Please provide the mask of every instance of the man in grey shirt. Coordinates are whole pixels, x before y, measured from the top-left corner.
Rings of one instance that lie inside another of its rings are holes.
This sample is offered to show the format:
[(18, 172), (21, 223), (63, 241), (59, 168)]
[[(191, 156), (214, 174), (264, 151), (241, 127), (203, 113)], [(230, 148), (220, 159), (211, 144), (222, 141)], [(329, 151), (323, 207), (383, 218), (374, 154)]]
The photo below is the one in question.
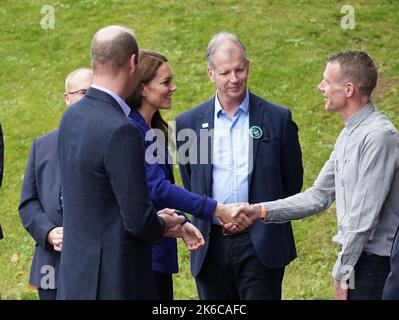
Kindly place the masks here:
[[(371, 93), (377, 83), (377, 73), (373, 60), (363, 51), (347, 51), (332, 55), (328, 60), (322, 80), (317, 89), (325, 96), (325, 110), (338, 112), (345, 119), (345, 126), (338, 138), (330, 158), (325, 164), (313, 186), (303, 192), (285, 199), (254, 205), (246, 208), (247, 214), (260, 216), (267, 222), (283, 222), (295, 219), (300, 219), (326, 210), (336, 200), (338, 232), (332, 240), (342, 246), (332, 273), (335, 280), (335, 299), (381, 299), (385, 280), (390, 270), (389, 257), (395, 234), (399, 224), (399, 137), (397, 131), (390, 121), (376, 110), (370, 99)], [(350, 285), (349, 291), (347, 284), (348, 278)]]

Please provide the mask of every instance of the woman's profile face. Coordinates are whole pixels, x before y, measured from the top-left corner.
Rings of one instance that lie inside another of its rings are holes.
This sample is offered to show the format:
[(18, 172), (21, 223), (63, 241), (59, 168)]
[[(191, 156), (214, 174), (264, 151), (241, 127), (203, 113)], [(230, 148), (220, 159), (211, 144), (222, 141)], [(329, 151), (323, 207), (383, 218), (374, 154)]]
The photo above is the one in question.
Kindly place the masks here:
[(156, 109), (170, 109), (172, 104), (172, 96), (176, 88), (175, 84), (173, 82), (173, 76), (172, 71), (168, 63), (162, 63), (158, 69), (154, 78), (147, 84), (143, 85), (142, 94), (141, 92), (143, 102), (150, 105)]

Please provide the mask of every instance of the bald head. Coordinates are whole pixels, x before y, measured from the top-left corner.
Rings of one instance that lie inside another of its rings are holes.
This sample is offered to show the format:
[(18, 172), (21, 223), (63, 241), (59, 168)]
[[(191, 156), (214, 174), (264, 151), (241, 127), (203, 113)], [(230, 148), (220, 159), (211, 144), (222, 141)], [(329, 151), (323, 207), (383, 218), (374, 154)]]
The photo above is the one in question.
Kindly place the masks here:
[(132, 56), (134, 53), (136, 64), (138, 57), (138, 45), (132, 30), (128, 28), (120, 26), (109, 26), (99, 30), (93, 37), (91, 48), (91, 62), (94, 74), (97, 75), (102, 75), (106, 74), (115, 75), (123, 68)]
[(87, 68), (79, 68), (70, 73), (66, 79), (65, 83), (65, 87), (64, 100), (68, 106), (75, 103), (81, 99), (91, 86), (93, 79), (93, 73), (91, 69)]
[(85, 89), (89, 88), (92, 82), (93, 77), (93, 73), (91, 69), (89, 68), (80, 68), (71, 72), (66, 79), (65, 84), (65, 91), (69, 92), (73, 92), (74, 91), (79, 90), (79, 88)]

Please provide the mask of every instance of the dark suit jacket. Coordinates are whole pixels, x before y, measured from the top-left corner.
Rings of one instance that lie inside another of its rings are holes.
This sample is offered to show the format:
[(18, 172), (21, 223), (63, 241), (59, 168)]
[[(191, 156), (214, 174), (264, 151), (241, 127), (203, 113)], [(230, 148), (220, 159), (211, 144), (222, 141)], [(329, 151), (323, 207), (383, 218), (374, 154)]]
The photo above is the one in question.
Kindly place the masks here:
[(383, 300), (399, 300), (399, 238), (398, 234), (399, 229), (398, 228), (392, 250), (390, 261), (391, 271), (386, 281), (383, 293)]
[[(259, 139), (254, 139), (253, 150), (253, 157), (254, 161), (252, 173), (248, 176), (249, 186), (249, 193), (248, 198), (250, 203), (255, 203), (283, 198), (297, 193), (302, 189), (303, 171), (300, 147), (297, 134), (298, 128), (292, 120), (290, 111), (284, 108), (275, 105), (249, 92), (249, 127), (258, 126), (262, 128), (263, 136)], [(296, 252), (291, 223), (277, 224), (265, 224), (257, 220), (250, 228), (251, 239), (259, 258), (266, 267), (275, 268), (285, 266), (296, 257)], [(208, 143), (208, 164), (199, 164), (200, 152), (200, 138), (195, 140), (198, 153), (197, 164), (180, 165), (182, 181), (186, 189), (199, 194), (212, 196), (212, 168), (210, 156), (212, 154), (210, 144)], [(198, 136), (203, 123), (208, 123), (209, 129), (214, 129), (214, 97), (212, 99), (184, 113), (176, 118), (177, 135), (182, 129), (189, 128), (194, 130)], [(201, 269), (208, 248), (211, 223), (193, 218), (193, 222), (200, 230), (206, 239), (204, 249), (191, 253), (191, 269), (193, 276), (197, 276)], [(176, 141), (179, 148), (185, 141)]]
[(145, 176), (144, 157), (144, 149), (138, 129), (129, 123), (119, 104), (105, 92), (92, 88), (80, 101), (66, 110), (61, 120), (59, 131), (58, 149), (63, 195), (64, 233), (57, 298), (64, 299), (150, 299), (156, 297), (151, 266), (151, 250), (153, 242), (159, 242), (162, 237), (164, 224), (162, 219), (158, 217), (149, 198)]
[[(1, 124), (0, 125), (0, 187), (1, 187), (3, 175), (3, 157), (4, 151), (3, 136)], [(1, 224), (0, 226), (0, 241), (3, 237), (3, 232), (2, 234)]]
[(30, 153), (24, 177), (19, 208), (20, 217), (24, 226), (36, 242), (35, 250), (32, 263), (29, 283), (37, 287), (41, 287), (40, 283), (43, 276), (51, 275), (42, 267), (47, 265), (53, 267), (55, 272), (55, 280), (57, 279), (59, 267), (60, 253), (55, 251), (46, 241), (48, 232), (55, 227), (62, 226), (62, 214), (60, 208), (60, 177), (56, 162), (57, 156), (57, 145), (58, 129), (34, 140), (32, 144)]

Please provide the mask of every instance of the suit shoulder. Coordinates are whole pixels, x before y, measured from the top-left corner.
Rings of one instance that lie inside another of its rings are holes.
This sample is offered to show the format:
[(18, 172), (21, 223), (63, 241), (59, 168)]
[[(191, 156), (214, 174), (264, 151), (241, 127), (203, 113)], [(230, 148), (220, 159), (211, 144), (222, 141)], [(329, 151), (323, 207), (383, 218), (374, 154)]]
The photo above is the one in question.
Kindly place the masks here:
[(198, 105), (193, 107), (177, 116), (176, 118), (176, 122), (180, 122), (178, 123), (196, 120), (201, 113), (204, 112), (204, 108), (209, 108), (214, 105), (213, 104), (214, 98), (213, 96), (212, 98)]
[(108, 142), (112, 144), (113, 142), (118, 141), (132, 141), (130, 142), (140, 141), (141, 144), (142, 142), (142, 137), (140, 133), (140, 130), (126, 119), (126, 121), (125, 122), (115, 123), (114, 124), (112, 128), (110, 128)]
[(43, 135), (38, 137), (35, 139), (37, 143), (44, 143), (57, 140), (58, 134), (58, 129), (53, 130)]
[(255, 102), (262, 107), (269, 109), (267, 110), (269, 111), (277, 114), (286, 115), (290, 113), (291, 112), (289, 108), (278, 105), (271, 102), (267, 100), (255, 95), (256, 94), (251, 94)]

